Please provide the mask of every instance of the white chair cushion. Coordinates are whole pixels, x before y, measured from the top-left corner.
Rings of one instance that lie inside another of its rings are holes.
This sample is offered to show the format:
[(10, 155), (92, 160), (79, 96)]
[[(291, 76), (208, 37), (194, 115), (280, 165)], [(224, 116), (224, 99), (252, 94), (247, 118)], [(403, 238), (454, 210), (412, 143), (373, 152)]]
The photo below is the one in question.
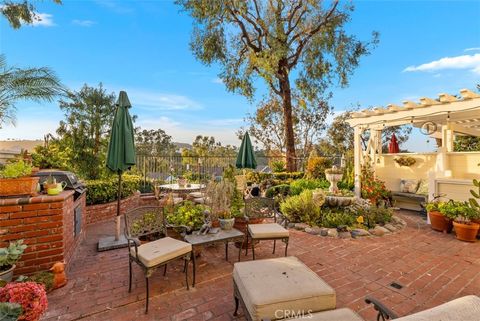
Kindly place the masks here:
[(201, 192), (193, 192), (189, 193), (189, 197), (190, 196), (193, 198), (201, 198), (205, 195)]
[[(192, 251), (192, 245), (186, 242), (175, 239), (168, 237), (164, 237), (164, 238), (154, 241), (143, 244), (138, 247), (138, 259), (147, 267), (152, 267), (188, 253)], [(135, 248), (131, 246), (130, 250), (130, 254), (135, 258)]]
[(448, 302), (430, 309), (425, 310), (414, 314), (395, 319), (397, 321), (439, 321), (437, 320), (446, 321), (476, 321), (480, 320), (480, 297), (473, 295), (469, 295)]
[(281, 318), (278, 311), (295, 311), (316, 312), (326, 310), (335, 309), (336, 303), (335, 291), (315, 273), (295, 257), (283, 257), (280, 258), (234, 263), (233, 278), (247, 310), (254, 321), (265, 319), (275, 320)]
[(263, 239), (283, 237), (289, 237), (289, 231), (280, 225), (276, 223), (266, 223), (264, 224), (254, 224), (248, 225), (248, 229), (252, 238), (259, 239)]
[(299, 320), (301, 319), (305, 321), (365, 321), (358, 314), (350, 309), (346, 308), (342, 308), (340, 309), (325, 311), (303, 315), (303, 317), (298, 315), (293, 319), (288, 320)]
[(193, 199), (193, 202), (199, 204), (204, 204), (205, 202), (205, 198), (201, 197), (202, 198), (197, 198)]

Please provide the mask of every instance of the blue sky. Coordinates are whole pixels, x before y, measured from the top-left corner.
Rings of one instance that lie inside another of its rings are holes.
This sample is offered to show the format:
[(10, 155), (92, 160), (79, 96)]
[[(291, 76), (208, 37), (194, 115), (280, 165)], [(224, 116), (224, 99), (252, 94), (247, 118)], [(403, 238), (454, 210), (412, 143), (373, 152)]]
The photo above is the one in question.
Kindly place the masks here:
[[(170, 1), (118, 1), (108, 0), (76, 1), (64, 0), (63, 5), (55, 5), (49, 1), (38, 2), (37, 9), (43, 18), (39, 24), (15, 30), (8, 27), (4, 19), (0, 19), (0, 52), (5, 54), (10, 65), (23, 66), (50, 66), (70, 89), (78, 89), (85, 83), (92, 85), (102, 82), (108, 91), (126, 90), (134, 106), (131, 112), (138, 115), (138, 125), (147, 128), (162, 128), (178, 142), (191, 142), (197, 134), (212, 135), (222, 142), (239, 145), (235, 132), (242, 125), (245, 114), (254, 111), (255, 106), (242, 97), (228, 92), (217, 77), (218, 66), (207, 67), (196, 61), (189, 48), (192, 20)], [(331, 102), (337, 113), (358, 102), (363, 108), (401, 102), (407, 99), (415, 100), (424, 96), (433, 97), (442, 92), (457, 94), (461, 88), (475, 89), (475, 83), (480, 83), (480, 1), (355, 1), (356, 9), (348, 26), (349, 31), (366, 41), (373, 30), (380, 32), (380, 43), (370, 56), (364, 57), (351, 80), (348, 88), (331, 87), (334, 95)], [(54, 132), (62, 115), (57, 103), (43, 104), (23, 102), (17, 104), (17, 127), (7, 126), (0, 130), (0, 139), (14, 138), (41, 139), (46, 132)], [(428, 150), (426, 139), (415, 131), (407, 147), (414, 150)], [(265, 93), (265, 86), (258, 84), (257, 99)]]

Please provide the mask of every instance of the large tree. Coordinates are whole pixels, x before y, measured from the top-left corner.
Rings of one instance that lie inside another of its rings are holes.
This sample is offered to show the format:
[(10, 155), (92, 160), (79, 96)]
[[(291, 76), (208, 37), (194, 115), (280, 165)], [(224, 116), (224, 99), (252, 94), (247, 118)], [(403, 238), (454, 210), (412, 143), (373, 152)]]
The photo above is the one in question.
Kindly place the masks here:
[[(260, 103), (254, 114), (248, 114), (245, 119), (248, 124), (248, 128), (243, 128), (237, 133), (240, 139), (246, 130), (253, 136), (255, 140), (263, 145), (268, 154), (272, 152), (279, 154), (284, 154), (286, 145), (285, 138), (285, 127), (283, 121), (283, 109), (282, 100), (276, 95), (270, 95)], [(292, 112), (296, 151), (300, 154), (300, 158), (305, 158), (310, 152), (314, 144), (320, 137), (325, 127), (325, 119), (331, 110), (326, 100), (319, 101), (312, 105), (306, 104), (304, 100), (300, 99), (298, 95), (294, 94), (292, 102), (293, 108)]]
[[(3, 0), (0, 3), (0, 13), (7, 19), (9, 23), (12, 28), (16, 29), (20, 28), (23, 24), (31, 24), (36, 21), (40, 21), (41, 17), (36, 13), (36, 9), (32, 1), (25, 0), (21, 1)], [(60, 0), (54, 0), (52, 1), (60, 5), (63, 2)]]
[(221, 1), (203, 0), (175, 0), (195, 19), (191, 47), (196, 57), (205, 64), (219, 63), (223, 70), (219, 75), (229, 91), (240, 93), (251, 98), (254, 92), (254, 78), (259, 77), (264, 79), (272, 91), (281, 98), (284, 117), (287, 169), (293, 172), (296, 168), (295, 161), (296, 157), (292, 99), (292, 86), (295, 85), (305, 99), (314, 102), (322, 96), (329, 85), (338, 80), (341, 86), (347, 86), (349, 76), (358, 65), (361, 56), (369, 53), (370, 45), (378, 40), (375, 32), (372, 42), (363, 42), (345, 32), (345, 26), (349, 20), (353, 7), (349, 5), (341, 6), (334, 0), (327, 9), (322, 0), (225, 0)]
[(57, 132), (62, 145), (70, 151), (70, 157), (71, 165), (76, 172), (85, 178), (92, 179), (96, 179), (105, 173), (105, 166), (106, 150), (108, 145), (108, 141), (106, 137), (110, 129), (116, 109), (115, 102), (115, 94), (106, 92), (101, 83), (96, 88), (85, 85), (78, 91), (69, 91), (67, 97), (68, 99), (60, 101), (60, 108), (65, 112), (65, 120), (61, 121)]
[(47, 101), (51, 101), (57, 96), (63, 93), (64, 89), (54, 72), (48, 68), (20, 68), (8, 66), (4, 55), (0, 55), (0, 129), (4, 123), (9, 122), (15, 123), (16, 102), (23, 100), (31, 100), (36, 102)]
[(171, 155), (176, 152), (176, 147), (171, 136), (161, 129), (151, 130), (137, 128), (135, 135), (136, 151), (138, 155), (142, 155), (163, 156)]

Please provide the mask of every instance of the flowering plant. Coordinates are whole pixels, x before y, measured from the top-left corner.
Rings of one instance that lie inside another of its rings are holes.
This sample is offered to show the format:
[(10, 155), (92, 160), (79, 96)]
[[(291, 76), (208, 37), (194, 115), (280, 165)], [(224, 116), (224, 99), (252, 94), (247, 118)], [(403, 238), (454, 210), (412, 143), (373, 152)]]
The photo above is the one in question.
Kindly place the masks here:
[(367, 159), (361, 170), (361, 177), (362, 187), (361, 194), (362, 198), (371, 200), (373, 205), (377, 205), (379, 200), (386, 200), (391, 197), (391, 193), (386, 187), (384, 182), (376, 178), (375, 179), (374, 171), (371, 164)]
[(22, 306), (23, 312), (17, 320), (34, 321), (39, 320), (46, 310), (48, 306), (46, 291), (43, 285), (33, 282), (24, 282), (22, 283), (9, 283), (4, 287), (0, 289), (0, 302), (18, 303)]

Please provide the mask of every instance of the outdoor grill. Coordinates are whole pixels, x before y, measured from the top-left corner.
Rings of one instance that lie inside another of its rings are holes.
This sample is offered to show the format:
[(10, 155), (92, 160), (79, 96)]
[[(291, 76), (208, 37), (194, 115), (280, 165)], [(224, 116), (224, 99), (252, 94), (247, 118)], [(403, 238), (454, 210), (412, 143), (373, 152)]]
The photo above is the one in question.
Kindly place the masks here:
[(50, 170), (44, 170), (37, 172), (34, 176), (40, 177), (39, 182), (43, 189), (43, 184), (47, 179), (50, 175), (55, 178), (57, 183), (66, 182), (65, 190), (74, 190), (75, 194), (74, 195), (74, 200), (77, 200), (82, 194), (86, 192), (86, 188), (84, 184), (80, 181), (74, 173), (68, 171)]

